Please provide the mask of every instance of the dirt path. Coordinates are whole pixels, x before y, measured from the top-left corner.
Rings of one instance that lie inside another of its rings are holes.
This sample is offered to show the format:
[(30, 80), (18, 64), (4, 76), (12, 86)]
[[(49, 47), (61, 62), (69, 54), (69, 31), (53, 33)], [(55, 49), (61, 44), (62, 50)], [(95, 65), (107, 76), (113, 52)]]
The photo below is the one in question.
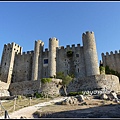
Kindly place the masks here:
[[(39, 109), (43, 106), (51, 105), (52, 104), (56, 102), (62, 101), (67, 98), (65, 97), (61, 97), (63, 98), (58, 98), (48, 101), (50, 102), (45, 102), (37, 104), (33, 106), (26, 107), (14, 112), (9, 114), (9, 118), (12, 119), (20, 119), (21, 116), (29, 119), (32, 118), (34, 118), (32, 115), (35, 111)], [(4, 119), (4, 116), (1, 116), (0, 119)]]
[[(54, 104), (54, 103), (62, 101), (68, 97), (59, 97), (61, 98), (56, 98), (47, 102), (40, 103), (33, 106), (26, 107), (24, 108), (9, 114), (10, 119), (20, 119), (21, 117), (21, 116), (26, 119), (32, 119), (39, 118), (39, 116), (33, 116), (33, 113), (37, 111), (44, 114), (49, 113), (51, 114), (47, 114), (49, 115), (44, 117), (53, 118), (120, 118), (120, 112), (119, 114), (120, 108), (120, 103), (118, 103), (111, 101), (90, 98), (89, 100), (85, 100), (83, 101), (87, 104), (83, 104), (81, 103), (77, 105), (66, 105)], [(3, 115), (0, 119), (4, 119), (4, 117)]]

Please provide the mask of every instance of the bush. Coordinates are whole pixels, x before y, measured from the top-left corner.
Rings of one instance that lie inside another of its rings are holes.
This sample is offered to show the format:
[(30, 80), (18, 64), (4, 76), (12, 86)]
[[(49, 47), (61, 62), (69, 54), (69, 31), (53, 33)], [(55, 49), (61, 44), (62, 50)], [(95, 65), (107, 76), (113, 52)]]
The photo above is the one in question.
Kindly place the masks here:
[(73, 55), (73, 51), (69, 50), (68, 52), (67, 50), (67, 57), (72, 57)]
[(100, 74), (105, 74), (105, 68), (106, 67), (100, 66), (99, 70), (100, 68)]
[(106, 74), (110, 74), (118, 76), (120, 80), (120, 72), (119, 74), (116, 70), (115, 72), (114, 70), (109, 68), (109, 66), (106, 66), (105, 68), (105, 72)]
[(70, 96), (74, 96), (79, 95), (83, 95), (82, 91), (78, 92), (71, 92), (67, 95)]
[(43, 94), (41, 93), (37, 93), (37, 92), (33, 95), (37, 98), (42, 98), (43, 96)]
[(52, 81), (52, 79), (50, 78), (42, 78), (41, 81), (43, 83), (47, 83), (48, 81), (48, 83)]

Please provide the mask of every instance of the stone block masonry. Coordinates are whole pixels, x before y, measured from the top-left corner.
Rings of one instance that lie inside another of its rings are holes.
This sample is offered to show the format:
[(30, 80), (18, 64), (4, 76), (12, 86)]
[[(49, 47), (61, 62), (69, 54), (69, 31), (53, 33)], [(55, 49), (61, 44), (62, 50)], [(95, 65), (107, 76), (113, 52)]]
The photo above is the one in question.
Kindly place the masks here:
[[(95, 39), (94, 32), (86, 31), (88, 32), (86, 32), (82, 34), (82, 38), (83, 46), (81, 46), (78, 42), (77, 46), (74, 44), (70, 45), (66, 45), (66, 47), (62, 46), (59, 46), (59, 41), (57, 38), (53, 37), (49, 38), (49, 47), (44, 49), (44, 42), (41, 40), (37, 40), (35, 41), (34, 50), (32, 51), (22, 52), (22, 47), (15, 43), (9, 43), (4, 45), (3, 51), (0, 68), (0, 80), (5, 83), (9, 86), (8, 88), (11, 94), (11, 95), (22, 94), (32, 94), (36, 91), (44, 91), (48, 90), (52, 94), (59, 94), (59, 86), (54, 82), (50, 83), (48, 86), (41, 83), (41, 79), (44, 78), (54, 78), (58, 72), (62, 72), (66, 75), (74, 75), (74, 76), (78, 81), (77, 85), (76, 82), (71, 85), (71, 88), (69, 87), (70, 90), (74, 90), (77, 91), (84, 88), (88, 89), (94, 87), (92, 88), (104, 85), (104, 83), (106, 79), (107, 80), (106, 85), (108, 89), (109, 87), (112, 91), (112, 88), (116, 91), (119, 83), (117, 82), (117, 78), (113, 76), (110, 79), (105, 77), (105, 80), (103, 79), (100, 76), (98, 60), (97, 51)], [(112, 87), (110, 87), (112, 84), (114, 86)], [(112, 83), (111, 81), (115, 81), (114, 80), (116, 81)], [(97, 79), (97, 75), (99, 76)], [(70, 53), (69, 55), (67, 54)]]

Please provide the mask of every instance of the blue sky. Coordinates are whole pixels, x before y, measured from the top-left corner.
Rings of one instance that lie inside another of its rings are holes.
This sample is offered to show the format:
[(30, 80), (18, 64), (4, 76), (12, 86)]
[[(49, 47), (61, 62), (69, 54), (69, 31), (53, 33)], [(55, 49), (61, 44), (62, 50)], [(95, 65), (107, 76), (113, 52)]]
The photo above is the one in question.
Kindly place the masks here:
[(16, 43), (23, 47), (23, 52), (26, 51), (30, 51), (34, 49), (34, 42), (39, 39), (43, 41), (44, 43), (44, 48), (48, 48), (48, 39), (51, 37), (55, 37), (60, 40), (59, 41), (59, 45), (62, 46), (70, 45), (75, 44), (75, 45), (79, 44), (83, 45), (82, 42), (82, 33), (86, 32), (87, 31), (93, 31), (95, 35), (97, 48), (98, 58), (100, 61), (101, 59), (101, 55), (102, 51), (104, 53), (112, 51), (114, 52), (115, 50), (119, 51), (120, 47), (120, 2), (85, 2), (71, 2), (65, 1), (67, 2), (62, 2), (58, 1), (60, 2), (0, 2), (0, 56), (1, 58), (4, 44), (15, 42)]

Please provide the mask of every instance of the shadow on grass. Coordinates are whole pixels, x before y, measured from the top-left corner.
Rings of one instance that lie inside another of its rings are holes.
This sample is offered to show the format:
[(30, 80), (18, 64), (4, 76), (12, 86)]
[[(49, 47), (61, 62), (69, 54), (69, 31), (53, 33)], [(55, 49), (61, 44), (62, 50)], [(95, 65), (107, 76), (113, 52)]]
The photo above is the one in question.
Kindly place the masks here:
[[(109, 104), (111, 105), (107, 105), (95, 107), (83, 109), (72, 110), (68, 111), (56, 112), (52, 113), (54, 112), (47, 111), (43, 113), (41, 113), (33, 114), (34, 118), (120, 118), (120, 104)], [(49, 110), (49, 108), (47, 109)]]

